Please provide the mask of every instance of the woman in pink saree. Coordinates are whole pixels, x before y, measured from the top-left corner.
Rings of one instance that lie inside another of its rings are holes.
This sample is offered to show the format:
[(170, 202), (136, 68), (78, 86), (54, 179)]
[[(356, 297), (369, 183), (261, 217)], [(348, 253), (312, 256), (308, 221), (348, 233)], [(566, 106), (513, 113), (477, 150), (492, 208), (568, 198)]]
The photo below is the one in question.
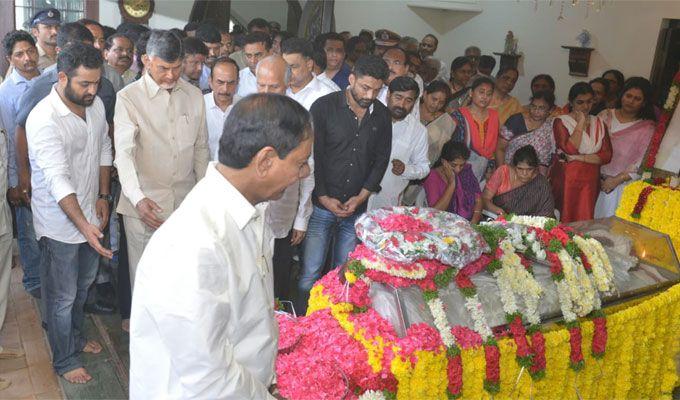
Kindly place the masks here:
[(602, 218), (609, 217), (614, 215), (624, 189), (631, 181), (639, 179), (638, 171), (655, 129), (655, 114), (651, 100), (652, 90), (650, 82), (645, 78), (633, 77), (628, 79), (618, 100), (616, 108), (602, 111), (599, 116), (608, 129), (612, 146), (612, 157), (610, 162), (600, 168), (601, 188), (595, 208), (595, 218)]

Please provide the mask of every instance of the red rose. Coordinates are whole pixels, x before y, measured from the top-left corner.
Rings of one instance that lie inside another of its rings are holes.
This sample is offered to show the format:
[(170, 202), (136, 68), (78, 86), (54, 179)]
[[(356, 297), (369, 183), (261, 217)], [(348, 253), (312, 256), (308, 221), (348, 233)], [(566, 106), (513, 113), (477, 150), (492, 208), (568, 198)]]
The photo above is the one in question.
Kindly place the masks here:
[(448, 390), (451, 395), (456, 396), (460, 395), (462, 389), (463, 381), (463, 374), (462, 359), (460, 354), (448, 359), (447, 373), (449, 382), (448, 386)]
[(594, 329), (593, 339), (592, 346), (592, 354), (596, 357), (601, 357), (605, 354), (608, 333), (607, 332), (606, 321), (606, 317), (598, 317), (593, 319)]
[(489, 382), (494, 383), (498, 383), (500, 379), (500, 352), (496, 344), (485, 344), (484, 347), (486, 366), (486, 378)]

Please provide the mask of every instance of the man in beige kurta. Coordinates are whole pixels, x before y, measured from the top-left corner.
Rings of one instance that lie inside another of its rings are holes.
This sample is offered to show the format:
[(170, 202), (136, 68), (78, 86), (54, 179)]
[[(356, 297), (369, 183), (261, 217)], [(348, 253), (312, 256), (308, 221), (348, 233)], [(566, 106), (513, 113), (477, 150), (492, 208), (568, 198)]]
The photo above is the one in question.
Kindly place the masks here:
[(180, 41), (168, 31), (154, 31), (149, 40), (144, 61), (148, 71), (141, 78), (118, 92), (114, 122), (114, 136), (116, 153), (115, 164), (118, 170), (122, 191), (117, 210), (123, 217), (128, 249), (131, 284), (133, 288), (136, 267), (146, 245), (154, 232), (179, 206), (187, 194), (205, 173), (209, 159), (204, 102), (200, 90), (180, 78), (183, 54)]

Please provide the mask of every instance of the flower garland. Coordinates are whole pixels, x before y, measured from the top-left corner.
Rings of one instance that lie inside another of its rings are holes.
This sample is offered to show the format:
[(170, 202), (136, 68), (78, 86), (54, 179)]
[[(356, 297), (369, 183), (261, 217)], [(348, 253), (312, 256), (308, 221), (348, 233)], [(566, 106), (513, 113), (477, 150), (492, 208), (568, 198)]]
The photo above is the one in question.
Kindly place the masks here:
[(494, 394), (500, 392), (500, 352), (492, 331), (487, 322), (483, 310), (482, 305), (478, 297), (475, 285), (469, 278), (484, 269), (490, 261), (490, 258), (483, 256), (475, 262), (469, 264), (458, 272), (454, 280), (465, 301), (465, 306), (473, 321), (473, 330), (482, 337), (486, 364), (484, 384), (484, 389), (489, 393)]
[(649, 195), (656, 189), (652, 186), (647, 186), (639, 193), (638, 199), (632, 212), (630, 216), (636, 219), (640, 219), (642, 211), (646, 205), (648, 200)]
[(613, 283), (614, 277), (613, 267), (608, 256), (599, 242), (592, 238), (586, 238), (581, 236), (575, 235), (573, 239), (584, 257), (582, 259), (584, 266), (587, 271), (591, 271), (594, 282), (596, 287), (599, 292), (608, 294), (614, 291), (614, 287)]
[(365, 273), (366, 277), (373, 281), (381, 282), (397, 288), (413, 286), (417, 286), (424, 290), (436, 290), (437, 286), (435, 281), (435, 277), (447, 270), (452, 268), (436, 260), (422, 260), (412, 263), (401, 263), (381, 257), (366, 246), (360, 244), (349, 254), (350, 264), (356, 264), (360, 265), (362, 269), (361, 275)]
[[(671, 393), (677, 382), (674, 357), (679, 349), (680, 315), (680, 284), (643, 301), (620, 305), (609, 309), (607, 322), (612, 345), (601, 368), (588, 368), (581, 371), (579, 392), (582, 398), (661, 398)], [(378, 396), (380, 391), (386, 400), (396, 398), (397, 390), (396, 381), (389, 370), (371, 387), (351, 376), (351, 370), (362, 370), (361, 351), (353, 351), (361, 346), (346, 335), (331, 315), (328, 309), (295, 319), (278, 316), (282, 338), (292, 336), (301, 337), (297, 345), (278, 356), (276, 363), (277, 383), (281, 395), (292, 400), (358, 398), (363, 395)], [(519, 398), (571, 398), (576, 395), (573, 385), (565, 384), (569, 378), (568, 366), (560, 362), (564, 356), (564, 349), (570, 337), (563, 328), (546, 333), (543, 344), (546, 349), (547, 364), (551, 366), (550, 373), (543, 382), (530, 386), (521, 380), (515, 389), (512, 380), (504, 381), (502, 397), (508, 397), (516, 391)], [(471, 367), (466, 377), (465, 392), (470, 398), (479, 397), (482, 382), (476, 383)], [(482, 353), (471, 349), (462, 352), (466, 365), (477, 366), (484, 362)], [(594, 322), (583, 322), (582, 340), (588, 340), (598, 333)], [(417, 379), (423, 379), (425, 385), (446, 385), (441, 379), (441, 369), (431, 369), (438, 372), (435, 381), (424, 375), (418, 375)], [(511, 354), (515, 347), (508, 340), (499, 339), (499, 348), (503, 356)], [(519, 366), (504, 363), (504, 376), (516, 376), (519, 372)], [(458, 335), (469, 335), (472, 344), (474, 334), (464, 333), (465, 329), (454, 329), (454, 334), (462, 347), (467, 348)], [(439, 389), (430, 397), (410, 397), (415, 398), (446, 398)], [(343, 379), (343, 374), (347, 375), (350, 391), (346, 390), (348, 382)], [(399, 339), (389, 339), (395, 346)], [(435, 346), (427, 343), (428, 352)], [(381, 399), (383, 397), (367, 397), (363, 399)], [(435, 356), (426, 361), (434, 363)], [(363, 321), (354, 323), (362, 327)]]
[(512, 216), (510, 222), (527, 225), (546, 248), (546, 257), (551, 266), (551, 274), (556, 286), (562, 314), (570, 335), (570, 367), (577, 372), (585, 366), (582, 351), (582, 334), (578, 316), (591, 315), (595, 328), (592, 347), (592, 355), (604, 356), (607, 336), (605, 315), (600, 311), (601, 303), (598, 292), (609, 293), (613, 288), (613, 269), (606, 253), (599, 242), (593, 239), (575, 235), (572, 230), (560, 225), (553, 219), (518, 217)]
[[(531, 264), (515, 251), (520, 251), (545, 258), (545, 251), (542, 250), (534, 232), (527, 234), (525, 229), (521, 229), (515, 226), (507, 226), (506, 221), (502, 220), (495, 223), (483, 225), (479, 228), (489, 243), (490, 248), (495, 248), (495, 259), (488, 264), (487, 270), (497, 279), (501, 300), (510, 330), (517, 347), (516, 359), (519, 365), (530, 368), (531, 379), (541, 379), (544, 375), (545, 365), (544, 342), (540, 328), (540, 316), (538, 312), (538, 302), (543, 291), (531, 273)], [(522, 315), (517, 307), (516, 294), (522, 297), (526, 308), (525, 314), (530, 326), (532, 337), (531, 346), (526, 338), (527, 332), (522, 322)], [(536, 224), (545, 222), (534, 219), (526, 219), (528, 223)]]
[[(501, 353), (508, 350), (499, 345), (486, 318), (471, 276), (485, 270), (496, 278), (510, 334), (515, 342), (515, 359), (536, 380), (544, 377), (550, 345), (541, 331), (538, 304), (543, 290), (534, 278), (528, 258), (547, 259), (551, 264), (563, 314), (569, 332), (570, 366), (577, 371), (586, 365), (582, 349), (583, 338), (592, 339), (591, 353), (593, 357), (603, 357), (609, 333), (597, 291), (611, 290), (613, 271), (604, 250), (595, 239), (582, 237), (551, 219), (526, 219), (509, 215), (508, 220), (478, 227), (489, 251), (460, 269), (432, 260), (417, 260), (412, 263), (399, 263), (386, 259), (367, 247), (358, 246), (344, 269), (333, 270), (316, 283), (311, 291), (307, 317), (279, 322), (282, 336), (277, 374), (292, 378), (281, 380), (281, 394), (294, 399), (357, 398), (371, 399), (456, 398), (463, 394), (463, 349), (483, 345), (485, 377), (471, 387), (483, 389), (492, 394), (499, 393)], [(418, 286), (423, 290), (423, 297), (432, 315), (434, 327), (422, 323), (410, 325), (403, 337), (399, 338), (393, 327), (371, 307), (369, 289), (373, 280), (399, 287)], [(455, 284), (464, 297), (465, 306), (473, 321), (473, 330), (458, 326), (451, 328), (439, 290)], [(419, 279), (391, 274), (417, 270), (416, 263), (424, 269), (426, 275)], [(583, 332), (576, 318), (587, 315), (592, 319), (592, 331), (588, 324)], [(403, 218), (390, 221), (392, 228), (409, 223)], [(481, 369), (482, 363), (477, 360), (469, 371)], [(315, 332), (311, 336), (303, 332)]]
[(676, 249), (680, 249), (680, 225), (676, 222), (680, 220), (680, 190), (675, 190), (667, 186), (654, 186), (655, 190), (648, 197), (648, 204), (641, 212), (640, 219), (632, 218), (631, 214), (642, 190), (652, 185), (642, 181), (634, 181), (625, 187), (615, 215), (622, 219), (642, 225), (663, 233), (669, 235)]
[(680, 71), (675, 74), (660, 118), (657, 123), (655, 131), (651, 139), (646, 159), (643, 165), (645, 169), (648, 173), (652, 171), (656, 162), (656, 158), (662, 141), (667, 129), (667, 126), (677, 106), (679, 98), (678, 94), (680, 91)]

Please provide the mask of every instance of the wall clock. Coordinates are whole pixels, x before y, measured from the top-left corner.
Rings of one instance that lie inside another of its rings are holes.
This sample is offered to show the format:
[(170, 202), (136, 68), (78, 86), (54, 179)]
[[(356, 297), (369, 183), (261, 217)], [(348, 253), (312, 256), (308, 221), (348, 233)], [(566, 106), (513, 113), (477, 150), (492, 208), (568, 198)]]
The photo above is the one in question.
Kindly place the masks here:
[(145, 24), (148, 22), (153, 13), (155, 4), (154, 0), (119, 0), (118, 3), (121, 15), (124, 21)]

